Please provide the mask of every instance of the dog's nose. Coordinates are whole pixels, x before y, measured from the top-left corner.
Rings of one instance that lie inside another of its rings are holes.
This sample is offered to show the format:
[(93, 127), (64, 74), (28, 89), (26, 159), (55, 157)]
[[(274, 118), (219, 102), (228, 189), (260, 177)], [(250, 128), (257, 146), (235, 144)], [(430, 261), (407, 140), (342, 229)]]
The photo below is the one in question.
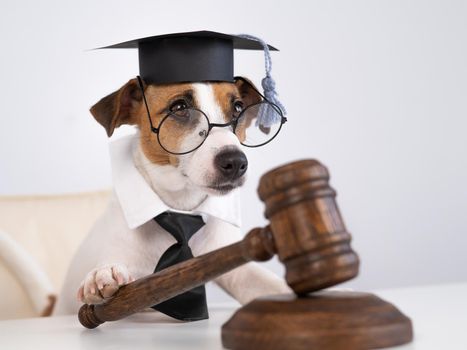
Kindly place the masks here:
[(248, 161), (244, 153), (237, 149), (233, 150), (230, 149), (219, 152), (216, 156), (214, 162), (219, 171), (225, 179), (234, 180), (244, 175), (247, 169), (248, 165)]

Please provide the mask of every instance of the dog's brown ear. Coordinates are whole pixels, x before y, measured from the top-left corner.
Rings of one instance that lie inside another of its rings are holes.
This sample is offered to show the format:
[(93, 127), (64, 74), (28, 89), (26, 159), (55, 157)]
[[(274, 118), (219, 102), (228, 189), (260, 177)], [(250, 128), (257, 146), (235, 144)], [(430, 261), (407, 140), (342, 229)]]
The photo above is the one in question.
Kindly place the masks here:
[[(236, 85), (244, 104), (245, 108), (251, 105), (261, 102), (262, 98), (257, 89), (254, 85), (249, 79), (242, 77), (235, 77), (235, 85)], [(241, 123), (241, 126), (236, 128), (236, 133), (241, 141), (245, 140), (245, 131), (251, 124), (256, 116), (256, 113), (247, 113), (245, 122)]]
[(142, 100), (142, 94), (138, 84), (137, 79), (132, 79), (118, 90), (103, 98), (93, 106), (91, 107), (90, 112), (94, 117), (105, 129), (109, 138), (113, 133), (115, 128), (118, 128), (120, 125), (125, 124), (133, 125), (138, 124), (138, 118), (137, 114), (138, 108)]
[(238, 89), (242, 99), (245, 104), (245, 106), (248, 106), (259, 102), (263, 99), (261, 97), (256, 90), (257, 90), (253, 83), (248, 79), (243, 77), (236, 77), (235, 80), (235, 85), (236, 85)]

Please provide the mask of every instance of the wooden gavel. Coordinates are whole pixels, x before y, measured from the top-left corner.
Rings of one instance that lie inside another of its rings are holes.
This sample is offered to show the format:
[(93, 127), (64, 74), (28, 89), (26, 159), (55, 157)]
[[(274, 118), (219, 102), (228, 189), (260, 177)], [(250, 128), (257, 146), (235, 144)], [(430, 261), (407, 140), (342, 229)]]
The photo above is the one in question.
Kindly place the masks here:
[(258, 190), (259, 196), (266, 205), (265, 215), (271, 223), (266, 227), (252, 229), (242, 241), (172, 266), (121, 287), (114, 296), (103, 304), (82, 306), (79, 311), (79, 320), (84, 327), (94, 328), (106, 321), (118, 320), (151, 306), (155, 305), (203, 284), (212, 279), (250, 261), (264, 261), (270, 259), (276, 253), (286, 269), (286, 281), (297, 295), (302, 295), (341, 283), (358, 275), (359, 259), (350, 246), (351, 237), (344, 225), (335, 200), (335, 191), (328, 185), (329, 174), (326, 168), (315, 160), (301, 160), (275, 169), (262, 176)]

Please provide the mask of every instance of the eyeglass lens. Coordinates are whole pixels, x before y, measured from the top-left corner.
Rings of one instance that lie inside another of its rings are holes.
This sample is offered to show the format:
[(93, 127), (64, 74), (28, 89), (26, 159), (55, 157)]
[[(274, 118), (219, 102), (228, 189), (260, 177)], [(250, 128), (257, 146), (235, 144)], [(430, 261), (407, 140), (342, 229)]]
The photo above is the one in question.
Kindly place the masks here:
[[(159, 142), (166, 151), (176, 154), (182, 154), (190, 152), (200, 147), (207, 137), (209, 133), (210, 125), (207, 116), (202, 112), (196, 109), (191, 108), (187, 108), (179, 111), (169, 113), (161, 122), (159, 126), (158, 137)], [(282, 123), (282, 117), (277, 108), (267, 102), (262, 102), (250, 106), (241, 112), (234, 126), (235, 133), (241, 143), (246, 146), (251, 147), (256, 147), (267, 143), (275, 137), (280, 130)]]

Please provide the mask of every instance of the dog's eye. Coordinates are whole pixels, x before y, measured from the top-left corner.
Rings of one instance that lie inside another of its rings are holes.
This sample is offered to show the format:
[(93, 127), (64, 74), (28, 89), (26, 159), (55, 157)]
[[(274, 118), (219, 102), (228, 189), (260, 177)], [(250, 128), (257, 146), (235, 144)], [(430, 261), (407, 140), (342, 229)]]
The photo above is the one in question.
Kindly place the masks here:
[(240, 101), (236, 101), (234, 104), (234, 110), (237, 114), (240, 113), (243, 109), (243, 103)]
[(188, 107), (187, 103), (183, 100), (178, 100), (171, 104), (171, 105), (169, 109), (173, 112), (177, 112), (182, 111), (187, 109)]

